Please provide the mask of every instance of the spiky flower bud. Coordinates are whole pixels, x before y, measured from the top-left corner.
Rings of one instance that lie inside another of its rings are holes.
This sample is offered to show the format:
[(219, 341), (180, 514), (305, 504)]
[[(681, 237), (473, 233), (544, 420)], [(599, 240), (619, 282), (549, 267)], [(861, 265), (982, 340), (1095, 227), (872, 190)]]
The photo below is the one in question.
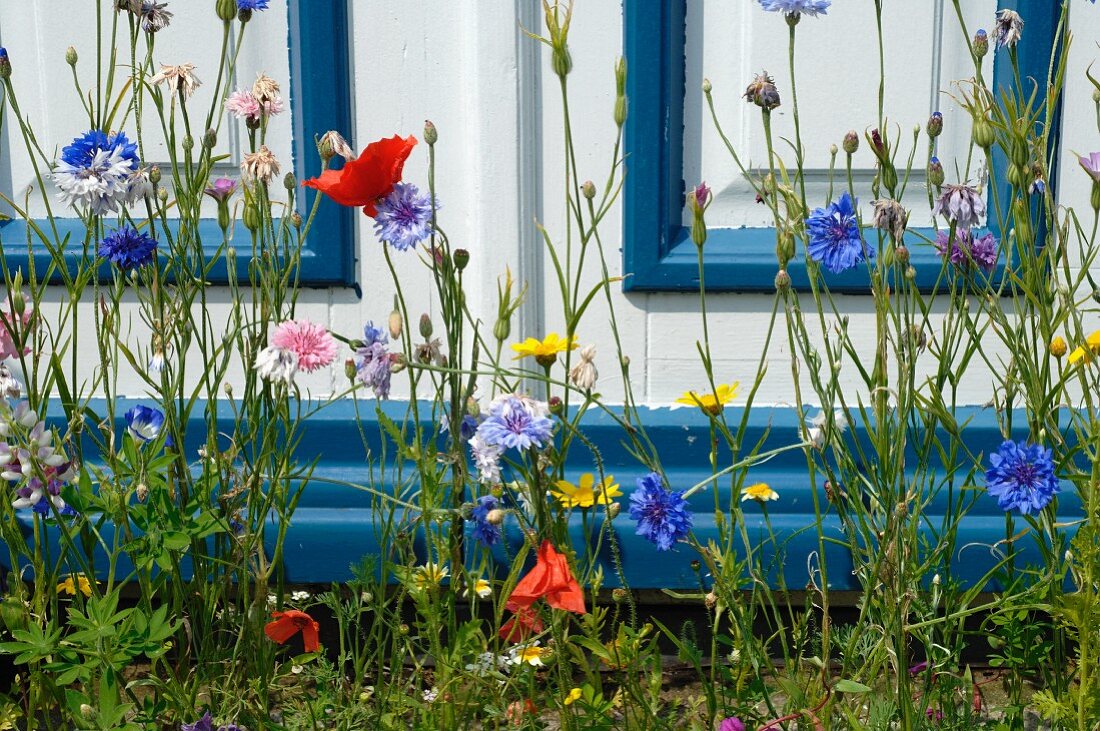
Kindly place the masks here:
[(159, 185), (162, 179), (162, 172), (158, 165), (152, 165), (149, 170), (149, 180), (151, 184), (155, 186)]
[(928, 164), (927, 173), (927, 178), (929, 183), (936, 187), (943, 185), (945, 178), (944, 170), (938, 158), (932, 157)]
[(859, 137), (855, 130), (849, 130), (845, 135), (842, 144), (842, 148), (847, 154), (852, 155), (859, 149)]
[(183, 138), (181, 142), (181, 146), (183, 150), (188, 151), (192, 150), (194, 147), (194, 139), (192, 135), (186, 134)]
[(788, 290), (791, 284), (791, 277), (785, 269), (781, 269), (776, 274), (774, 282), (776, 290), (782, 292)]
[(217, 132), (212, 127), (205, 132), (203, 139), (203, 147), (209, 150), (213, 149), (217, 144)]
[(929, 119), (926, 126), (926, 131), (929, 137), (934, 139), (941, 135), (943, 128), (943, 118), (941, 113), (937, 111), (932, 114)]
[(291, 214), (290, 219), (292, 224), (296, 230), (300, 230), (303, 224), (303, 218), (298, 211), (295, 211)]
[(989, 45), (987, 32), (983, 29), (979, 29), (975, 34), (972, 45), (974, 54), (979, 60), (985, 57), (988, 53)]
[(296, 177), (293, 172), (288, 172), (284, 177), (284, 187), (289, 191), (293, 191), (297, 188)]

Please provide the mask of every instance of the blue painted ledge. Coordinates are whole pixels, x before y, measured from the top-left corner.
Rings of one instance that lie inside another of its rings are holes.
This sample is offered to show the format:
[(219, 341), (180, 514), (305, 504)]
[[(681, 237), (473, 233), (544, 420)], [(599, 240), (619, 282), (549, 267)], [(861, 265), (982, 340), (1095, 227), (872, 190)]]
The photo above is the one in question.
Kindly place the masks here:
[[(350, 579), (349, 566), (363, 556), (379, 552), (380, 528), (376, 524), (371, 493), (315, 480), (307, 486), (291, 523), (285, 545), (285, 576), (290, 583), (324, 583)], [(635, 589), (698, 589), (700, 577), (690, 568), (695, 553), (686, 547), (662, 553), (634, 533), (634, 524), (627, 515), (628, 497), (636, 478), (647, 472), (626, 449), (621, 428), (606, 413), (590, 411), (582, 421), (584, 433), (600, 451), (606, 469), (623, 488), (623, 512), (615, 522), (627, 584)], [(807, 557), (818, 550), (813, 490), (808, 480), (804, 455), (795, 449), (749, 471), (746, 483), (766, 482), (778, 492), (780, 498), (767, 506), (780, 549), (786, 587), (799, 590), (807, 585)], [(302, 465), (317, 461), (314, 477), (366, 485), (393, 492), (392, 467), (381, 470), (368, 464), (351, 402), (333, 403), (306, 422), (296, 456)], [(661, 453), (665, 470), (674, 489), (685, 489), (709, 476), (707, 421), (694, 409), (653, 408), (642, 411), (647, 431)], [(1005, 537), (1005, 517), (995, 500), (982, 492), (958, 531), (951, 572), (965, 583), (973, 583), (997, 562), (989, 547)], [(830, 540), (826, 547), (830, 587), (837, 590), (859, 589), (839, 519), (820, 487), (817, 497), (825, 512), (821, 527)], [(767, 432), (765, 450), (790, 444), (798, 439), (797, 411), (790, 407), (756, 408), (751, 412), (746, 443), (755, 443)], [(988, 454), (1002, 442), (992, 411), (969, 407), (955, 413), (974, 454)], [(704, 544), (718, 537), (714, 513), (714, 495), (708, 489), (691, 498), (697, 538)], [(512, 518), (505, 525), (505, 541), (490, 553), (498, 569), (505, 572), (523, 538)], [(382, 444), (373, 402), (359, 402), (369, 452), (381, 455)], [(947, 508), (944, 490), (924, 513), (924, 531), (933, 546)], [(768, 537), (761, 507), (752, 502), (743, 504), (749, 537), (760, 544)], [(587, 448), (575, 441), (567, 462), (569, 479), (595, 468)], [(1041, 560), (1031, 538), (1017, 542), (1016, 566), (1036, 565)], [(1070, 485), (1064, 484), (1059, 510), (1063, 519), (1078, 517), (1081, 507)], [(608, 589), (619, 585), (606, 540), (599, 555)], [(187, 454), (194, 455), (206, 431), (198, 417), (191, 423)], [(404, 420), (408, 403), (387, 402), (379, 408), (393, 420)], [(573, 514), (571, 527), (576, 549), (583, 550), (580, 514)], [(467, 540), (470, 567), (479, 566), (483, 551)], [(415, 490), (407, 464), (401, 495), (408, 501)], [(720, 481), (719, 494), (722, 506), (730, 505), (729, 481)], [(739, 421), (740, 409), (726, 411), (731, 423)], [(774, 565), (776, 552), (769, 548), (762, 558)], [(123, 401), (115, 413), (122, 414), (135, 402)], [(50, 416), (60, 422), (60, 410)], [(230, 419), (227, 408), (218, 411)], [(961, 484), (953, 495), (959, 500)], [(730, 464), (726, 456), (718, 464)]]

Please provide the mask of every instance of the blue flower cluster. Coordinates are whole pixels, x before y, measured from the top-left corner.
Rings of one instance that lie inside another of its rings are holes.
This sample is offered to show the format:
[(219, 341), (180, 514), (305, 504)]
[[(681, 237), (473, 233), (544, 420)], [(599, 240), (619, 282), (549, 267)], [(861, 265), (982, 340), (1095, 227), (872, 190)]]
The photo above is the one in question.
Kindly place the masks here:
[(502, 534), (500, 527), (489, 521), (489, 514), (498, 508), (499, 502), (497, 498), (491, 495), (479, 497), (477, 503), (471, 512), (471, 519), (474, 524), (472, 531), (472, 536), (486, 547), (494, 545), (501, 540)]
[[(390, 194), (380, 201), (376, 206), (375, 222), (374, 226), (380, 239), (397, 249), (403, 251), (413, 248), (431, 234), (433, 211), (431, 196), (420, 194), (416, 186), (408, 183), (397, 183)], [(437, 211), (441, 207), (436, 200), (434, 207)]]
[(124, 272), (140, 268), (152, 262), (157, 246), (156, 240), (147, 234), (138, 231), (134, 228), (127, 225), (107, 235), (99, 244), (97, 250), (98, 255), (108, 260)]
[(808, 239), (807, 249), (810, 256), (814, 261), (821, 263), (831, 272), (838, 273), (845, 271), (874, 258), (875, 252), (863, 241), (856, 213), (857, 202), (846, 191), (838, 200), (823, 208), (816, 208), (805, 221)]
[(636, 480), (637, 488), (630, 496), (630, 517), (639, 522), (635, 533), (653, 542), (660, 551), (670, 550), (675, 542), (686, 536), (692, 527), (692, 516), (682, 491), (667, 491), (661, 476), (657, 473), (650, 473)]
[(1009, 440), (1003, 443), (998, 450), (989, 456), (990, 467), (986, 472), (987, 493), (997, 498), (999, 507), (1004, 511), (1017, 510), (1024, 515), (1039, 512), (1052, 501), (1059, 488), (1052, 457), (1052, 451), (1040, 445), (1030, 445), (1023, 441), (1016, 443)]

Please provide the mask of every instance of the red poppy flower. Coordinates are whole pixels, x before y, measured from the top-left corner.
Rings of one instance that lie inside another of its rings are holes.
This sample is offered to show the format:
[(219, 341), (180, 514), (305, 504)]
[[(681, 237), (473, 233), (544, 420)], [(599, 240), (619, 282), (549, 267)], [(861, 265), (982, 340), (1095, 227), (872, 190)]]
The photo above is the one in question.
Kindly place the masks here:
[(288, 610), (284, 612), (272, 612), (274, 620), (265, 626), (265, 632), (268, 637), (279, 644), (284, 644), (300, 630), (302, 634), (305, 652), (309, 653), (319, 651), (319, 624), (306, 613), (296, 610)]
[(529, 607), (516, 606), (508, 608), (515, 613), (506, 623), (502, 625), (498, 633), (501, 639), (507, 642), (514, 643), (524, 642), (532, 636), (543, 631), (544, 625), (537, 611)]
[(551, 607), (583, 614), (587, 612), (584, 603), (584, 594), (575, 578), (571, 575), (567, 559), (556, 551), (549, 541), (544, 540), (538, 550), (536, 566), (516, 585), (505, 606), (515, 613), (519, 607), (529, 607), (540, 598), (544, 598)]
[(389, 194), (402, 177), (403, 165), (418, 141), (412, 136), (403, 139), (396, 135), (370, 143), (357, 159), (347, 161), (340, 170), (326, 170), (318, 177), (303, 181), (303, 185), (323, 192), (339, 204), (347, 206), (362, 206), (366, 215), (373, 216), (377, 213), (375, 203)]

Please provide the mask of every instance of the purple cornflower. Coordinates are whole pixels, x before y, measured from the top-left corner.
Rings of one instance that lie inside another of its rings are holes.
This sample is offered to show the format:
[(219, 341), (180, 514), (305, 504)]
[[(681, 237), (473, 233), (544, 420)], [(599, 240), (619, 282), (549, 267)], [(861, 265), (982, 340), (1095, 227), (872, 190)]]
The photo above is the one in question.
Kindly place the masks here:
[(98, 255), (110, 261), (125, 273), (152, 263), (157, 247), (157, 241), (147, 234), (138, 231), (132, 227), (127, 225), (107, 235), (99, 244), (97, 248)]
[(941, 257), (947, 257), (953, 265), (962, 270), (968, 270), (975, 264), (986, 273), (990, 273), (996, 265), (998, 256), (998, 244), (992, 233), (988, 233), (975, 237), (973, 230), (957, 230), (954, 242), (949, 245), (947, 231), (940, 231), (937, 235), (935, 246)]
[(720, 724), (717, 731), (746, 731), (746, 726), (738, 717), (726, 717)]
[(1092, 152), (1087, 157), (1079, 156), (1079, 163), (1084, 170), (1091, 176), (1094, 182), (1100, 182), (1100, 152)]
[(240, 10), (257, 11), (267, 10), (269, 6), (269, 0), (237, 0), (238, 9)]
[(368, 321), (364, 327), (364, 346), (369, 346), (378, 343), (385, 345), (388, 343), (388, 337), (384, 328), (375, 326), (372, 321)]
[[(180, 728), (183, 731), (215, 731), (213, 724), (213, 719), (209, 711), (205, 711), (204, 716), (192, 724), (182, 724)], [(239, 727), (235, 724), (231, 723), (217, 727), (217, 731), (240, 731)]]
[[(431, 196), (421, 195), (416, 186), (408, 183), (397, 183), (390, 194), (376, 205), (375, 222), (374, 226), (380, 239), (397, 249), (403, 251), (413, 248), (431, 234), (433, 209)], [(440, 206), (437, 200), (434, 208), (438, 210)]]
[(806, 220), (807, 234), (809, 238), (807, 249), (810, 256), (814, 261), (822, 263), (830, 272), (837, 273), (845, 271), (875, 257), (874, 251), (867, 246), (861, 236), (855, 208), (858, 202), (853, 200), (849, 193), (845, 191), (838, 201), (830, 203), (826, 208), (816, 208)]
[(392, 358), (382, 340), (373, 342), (357, 349), (355, 357), (356, 374), (360, 381), (371, 388), (376, 398), (381, 399), (388, 399), (391, 385), (391, 368)]
[(511, 395), (495, 399), (488, 408), (486, 418), (478, 428), (477, 434), (484, 443), (497, 446), (503, 449), (512, 448), (523, 450), (533, 447), (542, 448), (550, 441), (553, 423), (546, 415), (543, 409), (537, 408), (536, 402)]
[(997, 498), (999, 507), (1006, 511), (1017, 509), (1024, 515), (1040, 511), (1053, 500), (1055, 494), (1060, 491), (1052, 458), (1052, 451), (1040, 445), (1030, 445), (1023, 441), (1016, 443), (1009, 440), (1004, 442), (998, 450), (990, 455), (989, 460), (991, 466), (986, 472), (987, 493)]
[[(461, 442), (466, 442), (473, 437), (476, 432), (478, 425), (477, 419), (470, 414), (466, 414), (461, 421), (459, 431), (459, 438)], [(443, 413), (440, 420), (441, 432), (446, 433), (450, 431), (449, 414)]]
[(490, 494), (478, 498), (476, 506), (471, 510), (471, 518), (474, 523), (472, 534), (474, 538), (487, 547), (494, 545), (501, 539), (501, 528), (488, 520), (490, 512), (498, 508), (498, 499)]
[(764, 10), (772, 12), (782, 12), (788, 15), (794, 15), (805, 14), (811, 16), (824, 15), (831, 4), (831, 0), (759, 0), (761, 6)]
[(238, 186), (238, 182), (230, 178), (223, 177), (215, 180), (209, 187), (205, 188), (204, 193), (220, 203), (224, 202), (234, 193)]
[(986, 213), (986, 205), (981, 196), (975, 188), (965, 185), (944, 184), (941, 197), (936, 201), (933, 210), (934, 214), (944, 216), (955, 223), (958, 230), (965, 230), (979, 224)]
[(653, 542), (660, 551), (669, 551), (674, 543), (687, 535), (692, 526), (692, 517), (682, 491), (671, 492), (665, 489), (662, 477), (654, 472), (637, 479), (637, 489), (630, 495), (630, 517), (639, 522), (635, 533)]
[(61, 192), (61, 198), (66, 204), (86, 206), (96, 215), (117, 212), (120, 205), (127, 205), (137, 200), (140, 186), (132, 186), (132, 177), (139, 169), (140, 163), (136, 144), (130, 142), (123, 132), (108, 134), (99, 130), (89, 130), (64, 148), (52, 175)]

